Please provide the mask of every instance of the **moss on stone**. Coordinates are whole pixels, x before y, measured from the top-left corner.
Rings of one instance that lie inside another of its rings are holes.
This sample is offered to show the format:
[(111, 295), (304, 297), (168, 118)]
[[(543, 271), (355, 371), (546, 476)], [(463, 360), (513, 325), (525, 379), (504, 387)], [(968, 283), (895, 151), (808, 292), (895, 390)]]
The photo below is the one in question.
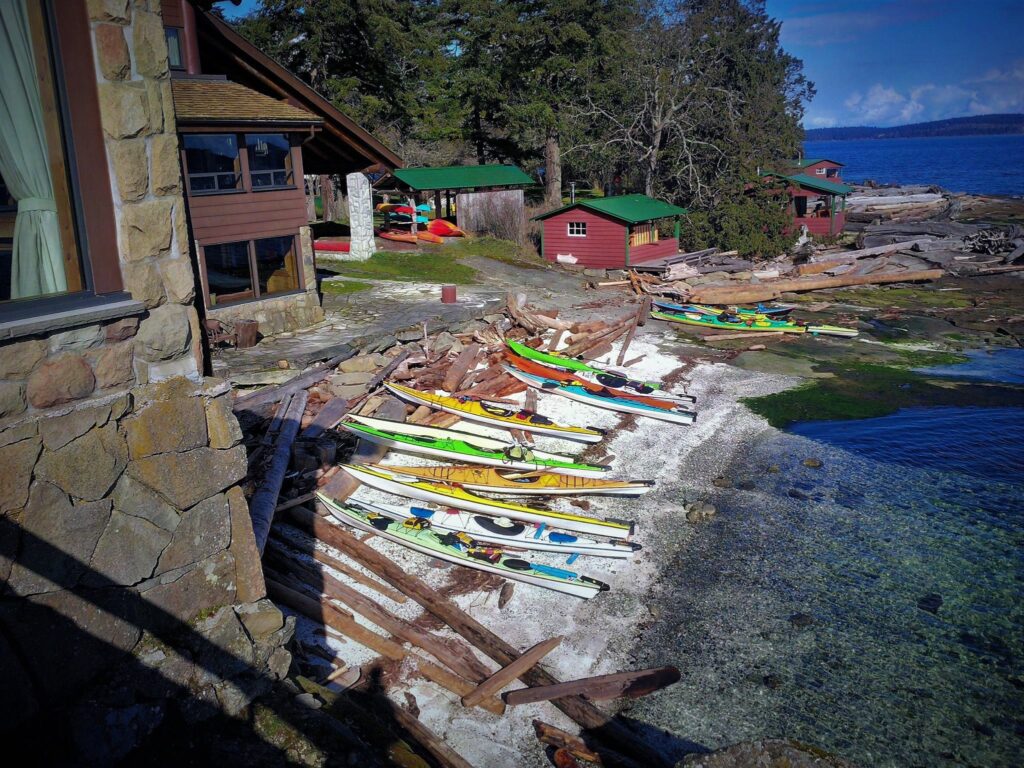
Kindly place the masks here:
[(972, 306), (969, 296), (960, 292), (934, 290), (926, 287), (912, 287), (896, 288), (874, 287), (865, 289), (851, 290), (836, 290), (831, 294), (830, 299), (837, 302), (868, 307), (886, 307), (955, 308)]
[(324, 280), (321, 284), (321, 289), (325, 294), (338, 295), (343, 295), (355, 293), (371, 289), (374, 285), (366, 282), (339, 280), (334, 279), (330, 280)]

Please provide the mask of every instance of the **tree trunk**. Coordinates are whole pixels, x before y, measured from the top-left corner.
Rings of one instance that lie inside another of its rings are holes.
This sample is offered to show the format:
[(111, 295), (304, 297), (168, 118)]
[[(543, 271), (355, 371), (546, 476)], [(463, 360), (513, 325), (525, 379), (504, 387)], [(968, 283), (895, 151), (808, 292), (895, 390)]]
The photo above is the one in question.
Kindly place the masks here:
[(473, 131), (476, 148), (477, 158), (478, 164), (483, 165), (486, 161), (483, 138), (482, 120), (480, 111), (478, 107), (474, 107), (473, 112)]
[(561, 206), (562, 196), (562, 164), (560, 154), (559, 136), (556, 128), (550, 128), (547, 133), (545, 145), (545, 202), (551, 206)]

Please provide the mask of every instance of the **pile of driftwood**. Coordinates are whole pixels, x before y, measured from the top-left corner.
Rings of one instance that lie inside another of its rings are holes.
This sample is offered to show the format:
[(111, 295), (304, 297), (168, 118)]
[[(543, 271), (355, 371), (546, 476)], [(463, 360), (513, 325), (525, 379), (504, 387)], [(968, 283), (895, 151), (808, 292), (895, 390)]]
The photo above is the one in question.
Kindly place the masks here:
[[(315, 623), (321, 636), (350, 640), (377, 653), (381, 664), (399, 668), (401, 675), (430, 681), (458, 697), (465, 708), (479, 708), (498, 717), (510, 706), (549, 701), (580, 726), (587, 740), (540, 723), (537, 733), (542, 743), (565, 750), (574, 759), (626, 766), (666, 764), (663, 757), (623, 724), (594, 705), (594, 701), (641, 696), (678, 681), (680, 672), (672, 667), (618, 673), (562, 682), (537, 665), (563, 640), (556, 637), (521, 652), (471, 618), (446, 597), (375, 550), (349, 530), (331, 521), (315, 497), (318, 490), (340, 500), (349, 497), (358, 483), (337, 468), (339, 460), (361, 463), (380, 461), (387, 449), (334, 429), (349, 412), (443, 426), (458, 420), (453, 416), (407, 405), (382, 390), (384, 380), (395, 380), (420, 389), (440, 389), (495, 401), (524, 390), (524, 384), (502, 372), (501, 361), (506, 338), (540, 347), (542, 332), (555, 331), (546, 347), (590, 357), (607, 352), (612, 342), (627, 336), (620, 358), (649, 311), (649, 300), (618, 320), (573, 322), (560, 318), (558, 312), (529, 306), (523, 294), (510, 294), (504, 314), (461, 334), (441, 333), (378, 352), (346, 351), (280, 385), (238, 396), (233, 406), (246, 428), (250, 452), (251, 512), (269, 596), (281, 606)], [(298, 649), (303, 671), (294, 681), (340, 716), (352, 713), (355, 695), (369, 686), (369, 670), (351, 670), (322, 645), (304, 643)], [(417, 753), (427, 754), (436, 765), (464, 768), (469, 764), (416, 718), (414, 698), (411, 711), (392, 705), (385, 708), (385, 722), (371, 726), (401, 732), (397, 748), (384, 750), (383, 763), (401, 766), (425, 765)], [(432, 620), (409, 622), (389, 606), (413, 600)], [(446, 625), (458, 637), (446, 639), (430, 629), (431, 621)], [(500, 607), (512, 597), (513, 584), (502, 586)], [(517, 679), (528, 687), (501, 693)], [(357, 378), (365, 382), (354, 390), (349, 382)]]
[(910, 186), (908, 187), (860, 188), (846, 200), (846, 218), (848, 222), (901, 222), (916, 221), (950, 215), (955, 211), (955, 197), (935, 187), (923, 186)]

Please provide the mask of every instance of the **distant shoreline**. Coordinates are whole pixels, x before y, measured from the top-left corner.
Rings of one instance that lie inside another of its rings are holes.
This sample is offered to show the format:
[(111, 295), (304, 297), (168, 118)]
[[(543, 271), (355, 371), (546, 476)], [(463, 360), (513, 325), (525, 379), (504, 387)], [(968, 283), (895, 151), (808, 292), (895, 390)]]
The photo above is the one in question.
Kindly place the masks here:
[(986, 136), (1001, 136), (1024, 135), (1024, 114), (998, 114), (991, 115), (955, 118), (943, 120), (885, 127), (870, 126), (833, 127), (805, 129), (805, 141), (901, 138), (924, 138)]
[(964, 138), (999, 138), (1024, 136), (1024, 131), (1019, 132), (999, 133), (965, 133), (934, 135), (902, 135), (898, 136), (892, 135), (864, 136), (840, 138), (817, 138), (809, 136), (805, 136), (804, 142), (829, 142), (863, 141), (867, 140), (876, 141), (883, 141), (897, 139), (941, 139)]

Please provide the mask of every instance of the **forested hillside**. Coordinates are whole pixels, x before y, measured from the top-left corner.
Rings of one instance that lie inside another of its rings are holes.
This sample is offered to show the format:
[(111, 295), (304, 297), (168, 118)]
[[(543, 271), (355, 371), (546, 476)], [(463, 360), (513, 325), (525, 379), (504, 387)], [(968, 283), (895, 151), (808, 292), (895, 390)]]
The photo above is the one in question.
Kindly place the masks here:
[(646, 192), (690, 208), (689, 243), (724, 245), (750, 253), (778, 251), (786, 221), (783, 197), (765, 188), (756, 171), (796, 155), (803, 135), (799, 121), (814, 90), (802, 73), (802, 63), (779, 47), (780, 24), (768, 16), (760, 0), (376, 0), (264, 0), (258, 10), (238, 24), (240, 31), (394, 148), (410, 166), (510, 161), (544, 182), (547, 205), (558, 204), (569, 180), (599, 189), (619, 175), (628, 191)]
[(889, 127), (846, 127), (811, 129), (806, 131), (806, 140), (841, 140), (864, 139), (908, 138), (950, 136), (1024, 134), (1024, 114), (996, 114), (982, 116), (966, 117)]

